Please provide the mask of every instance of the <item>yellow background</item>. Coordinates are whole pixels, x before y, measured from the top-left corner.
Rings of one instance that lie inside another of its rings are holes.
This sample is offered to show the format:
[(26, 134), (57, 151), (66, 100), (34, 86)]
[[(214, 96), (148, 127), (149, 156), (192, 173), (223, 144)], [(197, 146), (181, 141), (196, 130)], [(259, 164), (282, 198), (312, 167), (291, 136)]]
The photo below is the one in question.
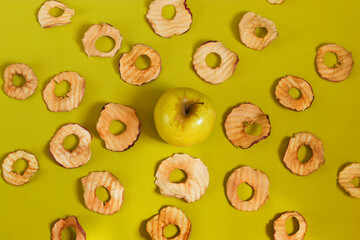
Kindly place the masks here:
[[(150, 0), (107, 0), (102, 1), (66, 0), (62, 1), (76, 11), (71, 24), (65, 26), (42, 29), (37, 21), (37, 12), (43, 0), (1, 0), (0, 29), (0, 75), (8, 64), (22, 62), (32, 67), (39, 80), (38, 88), (33, 96), (23, 101), (9, 98), (0, 90), (0, 154), (3, 160), (8, 153), (21, 148), (33, 153), (38, 157), (40, 170), (27, 185), (19, 187), (11, 186), (0, 178), (0, 239), (50, 239), (51, 226), (56, 219), (76, 214), (87, 235), (89, 240), (144, 239), (144, 221), (156, 213), (165, 205), (173, 205), (182, 209), (192, 222), (191, 239), (270, 239), (272, 221), (276, 214), (294, 209), (304, 215), (308, 223), (307, 239), (317, 240), (341, 239), (354, 240), (360, 237), (360, 201), (347, 196), (336, 184), (338, 171), (345, 163), (359, 161), (359, 86), (358, 57), (360, 53), (358, 25), (360, 2), (353, 0), (287, 0), (279, 6), (269, 4), (266, 0), (211, 0), (203, 1), (187, 0), (193, 16), (193, 23), (189, 32), (181, 36), (166, 39), (155, 35), (145, 18)], [(170, 146), (162, 141), (155, 130), (152, 114), (156, 101), (165, 90), (181, 86), (194, 88), (209, 96), (213, 101), (218, 115), (214, 131), (206, 141), (196, 146), (185, 148)], [(178, 199), (165, 197), (155, 191), (154, 176), (156, 164), (172, 154), (184, 152), (200, 158), (209, 168), (210, 184), (206, 193), (199, 201), (190, 204)], [(140, 139), (128, 151), (117, 153), (106, 149), (95, 128), (102, 106), (109, 101), (134, 106), (142, 123)], [(247, 213), (235, 210), (227, 201), (224, 191), (224, 181), (229, 172), (240, 165), (248, 165), (266, 173), (270, 180), (270, 199), (259, 211)], [(254, 103), (270, 116), (272, 127), (271, 136), (247, 150), (234, 147), (226, 138), (223, 128), (224, 119), (230, 108), (244, 101)], [(49, 140), (62, 125), (75, 122), (85, 127), (93, 134), (91, 161), (77, 169), (63, 169), (50, 157), (48, 149)], [(90, 172), (107, 170), (116, 175), (125, 187), (125, 199), (121, 210), (112, 216), (103, 216), (90, 211), (84, 206), (80, 179)], [(199, 44), (209, 40), (217, 40), (239, 55), (239, 62), (233, 76), (221, 85), (213, 86), (202, 81), (191, 68), (192, 55)], [(308, 177), (300, 177), (290, 173), (281, 162), (289, 137), (300, 131), (309, 131), (321, 139), (324, 145), (326, 164)], [(120, 55), (130, 50), (135, 43), (144, 43), (156, 49), (162, 57), (162, 72), (157, 80), (140, 87), (127, 84), (120, 79), (117, 66)], [(85, 96), (78, 109), (63, 113), (49, 112), (42, 98), (42, 91), (49, 80), (61, 71), (75, 71), (85, 78), (86, 84)], [(314, 62), (317, 47), (324, 43), (337, 43), (352, 52), (355, 64), (350, 78), (340, 83), (334, 83), (321, 79), (315, 71)], [(251, 50), (240, 42), (237, 26), (242, 14), (249, 10), (273, 20), (280, 34), (278, 38), (262, 51)], [(304, 78), (312, 85), (315, 95), (313, 105), (304, 112), (294, 112), (279, 105), (273, 96), (274, 85), (279, 78), (288, 74)], [(92, 25), (107, 22), (119, 29), (124, 39), (119, 53), (113, 58), (88, 58), (84, 52), (81, 40), (85, 31)]]

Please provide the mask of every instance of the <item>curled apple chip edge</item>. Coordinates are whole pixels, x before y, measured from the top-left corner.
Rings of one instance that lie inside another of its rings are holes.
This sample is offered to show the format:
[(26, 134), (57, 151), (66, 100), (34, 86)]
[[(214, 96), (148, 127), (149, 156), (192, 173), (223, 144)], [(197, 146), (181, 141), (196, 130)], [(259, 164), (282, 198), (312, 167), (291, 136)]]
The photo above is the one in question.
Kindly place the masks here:
[(339, 184), (351, 197), (360, 199), (360, 187), (356, 186), (352, 181), (356, 178), (360, 178), (360, 163), (348, 163), (339, 173), (338, 178), (338, 182)]
[[(56, 26), (60, 26), (65, 25), (71, 23), (71, 19), (74, 15), (76, 10), (68, 8), (65, 4), (64, 4), (58, 1), (54, 1), (52, 0), (50, 1), (46, 1), (40, 8), (38, 12), (38, 21), (40, 24), (42, 28), (48, 28)], [(50, 14), (50, 10), (54, 8), (58, 8), (64, 11), (62, 15), (55, 17)]]
[[(306, 237), (305, 236), (307, 229), (307, 223), (304, 217), (299, 213), (295, 211), (289, 211), (282, 214), (275, 220), (273, 225), (274, 231), (274, 240), (291, 240), (295, 239), (302, 240)], [(298, 230), (294, 233), (290, 235), (287, 233), (286, 228), (286, 221), (290, 218), (295, 218), (298, 222), (299, 226)]]
[(76, 240), (86, 240), (86, 234), (84, 230), (80, 224), (76, 216), (69, 216), (69, 217), (62, 219), (57, 220), (54, 224), (51, 231), (51, 240), (61, 240), (61, 234), (64, 229), (70, 226), (74, 228), (76, 233)]
[(269, 3), (274, 4), (281, 4), (286, 0), (267, 0)]

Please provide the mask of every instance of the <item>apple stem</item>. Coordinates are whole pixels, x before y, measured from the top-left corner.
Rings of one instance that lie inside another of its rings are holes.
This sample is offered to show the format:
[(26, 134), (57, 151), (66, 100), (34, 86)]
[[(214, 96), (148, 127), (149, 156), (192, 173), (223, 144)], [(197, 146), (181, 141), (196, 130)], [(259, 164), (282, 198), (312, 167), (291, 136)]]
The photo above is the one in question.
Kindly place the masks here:
[(191, 110), (194, 106), (195, 105), (199, 104), (202, 105), (205, 103), (203, 102), (195, 102), (190, 104), (186, 106), (185, 107), (185, 114), (189, 114)]

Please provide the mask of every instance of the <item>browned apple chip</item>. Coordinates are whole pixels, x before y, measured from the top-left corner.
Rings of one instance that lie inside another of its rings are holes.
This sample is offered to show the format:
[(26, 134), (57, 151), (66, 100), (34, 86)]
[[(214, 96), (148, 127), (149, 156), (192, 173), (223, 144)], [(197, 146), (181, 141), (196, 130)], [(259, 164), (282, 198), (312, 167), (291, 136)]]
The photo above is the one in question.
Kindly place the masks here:
[[(106, 148), (112, 151), (117, 151), (121, 152), (126, 150), (133, 146), (138, 139), (140, 134), (140, 121), (137, 116), (134, 108), (125, 105), (113, 103), (107, 103), (103, 108), (99, 119), (96, 127), (98, 132), (105, 143)], [(126, 130), (118, 135), (113, 135), (109, 130), (110, 125), (113, 120), (117, 120), (121, 122), (126, 125)]]
[[(151, 25), (151, 26), (156, 34), (162, 37), (169, 38), (175, 35), (181, 35), (189, 30), (192, 23), (192, 15), (189, 9), (186, 4), (186, 0), (153, 0), (150, 5), (147, 13), (146, 17)], [(169, 5), (174, 6), (176, 13), (175, 17), (172, 19), (167, 19), (163, 18), (162, 13), (163, 8)]]
[[(235, 71), (238, 60), (238, 55), (225, 47), (221, 42), (215, 41), (208, 41), (200, 46), (196, 51), (193, 57), (193, 65), (194, 69), (199, 76), (205, 81), (212, 84), (219, 84), (223, 82), (233, 75), (234, 71)], [(218, 67), (214, 68), (209, 67), (206, 62), (206, 56), (211, 53), (215, 53), (219, 55), (221, 59), (221, 63)]]
[[(47, 28), (55, 26), (59, 26), (68, 24), (71, 22), (71, 18), (74, 16), (75, 10), (69, 8), (64, 4), (58, 1), (46, 1), (41, 7), (39, 10), (38, 15), (38, 21), (40, 24), (42, 28)], [(55, 17), (50, 14), (50, 10), (54, 8), (58, 8), (64, 11), (62, 15)]]
[[(297, 212), (293, 211), (294, 212), (287, 212), (283, 213), (280, 217), (275, 220), (273, 225), (274, 229), (274, 240), (303, 240), (305, 237), (306, 232), (307, 228), (307, 224), (305, 219), (302, 215)], [(290, 235), (289, 236), (286, 230), (286, 221), (290, 218), (294, 218), (298, 221), (299, 225), (299, 229), (294, 233)]]
[(86, 234), (84, 230), (80, 224), (76, 216), (70, 216), (64, 219), (60, 219), (57, 221), (55, 223), (52, 229), (51, 234), (51, 239), (54, 240), (61, 240), (61, 234), (64, 229), (71, 226), (72, 227), (75, 229), (76, 233), (76, 240), (86, 240)]
[(152, 240), (164, 240), (168, 239), (164, 234), (164, 228), (169, 225), (174, 225), (179, 228), (179, 232), (177, 236), (170, 239), (175, 240), (184, 240), (188, 239), (190, 234), (191, 228), (191, 223), (183, 211), (177, 208), (172, 206), (168, 206), (161, 209), (159, 213), (149, 220), (146, 225), (146, 231), (150, 236)]
[[(97, 213), (105, 215), (111, 215), (120, 210), (121, 206), (123, 202), (124, 194), (124, 187), (120, 182), (114, 175), (106, 171), (101, 172), (92, 172), (87, 176), (81, 179), (84, 192), (83, 196), (86, 207), (90, 210)], [(105, 202), (101, 201), (96, 195), (96, 191), (98, 187), (103, 187), (107, 189), (110, 196), (110, 200)]]
[[(354, 64), (351, 52), (348, 51), (344, 48), (336, 44), (325, 44), (318, 49), (316, 57), (316, 62), (317, 70), (321, 78), (334, 82), (339, 82), (344, 80), (349, 77)], [(337, 57), (337, 64), (333, 67), (329, 67), (325, 64), (324, 59), (325, 54), (329, 52), (334, 53)]]
[(352, 197), (356, 198), (360, 198), (360, 187), (357, 187), (352, 181), (356, 178), (360, 178), (360, 163), (350, 163), (341, 171), (340, 172), (338, 178), (339, 185)]
[(267, 0), (269, 3), (274, 4), (281, 4), (286, 0)]
[[(325, 163), (323, 146), (321, 141), (312, 134), (307, 132), (301, 132), (297, 133), (290, 139), (289, 144), (284, 156), (283, 161), (288, 169), (293, 173), (300, 176), (306, 176), (317, 170), (319, 167)], [(308, 146), (312, 149), (313, 154), (310, 160), (306, 162), (299, 161), (298, 156), (298, 150), (304, 145)]]
[[(275, 95), (280, 104), (289, 109), (297, 111), (303, 111), (311, 106), (314, 96), (313, 91), (311, 86), (308, 82), (303, 79), (293, 76), (289, 75), (282, 78), (278, 83), (275, 89)], [(301, 97), (297, 99), (293, 98), (289, 95), (289, 90), (292, 88), (297, 88), (301, 93)]]
[[(247, 12), (242, 18), (239, 24), (240, 38), (244, 45), (252, 49), (259, 50), (264, 48), (274, 40), (278, 37), (279, 34), (274, 23), (270, 20), (260, 16), (252, 12)], [(256, 34), (256, 28), (266, 28), (267, 32), (266, 36), (262, 37), (258, 37)]]
[[(17, 64), (12, 64), (6, 67), (5, 71), (4, 72), (4, 83), (3, 88), (6, 95), (10, 97), (15, 99), (22, 100), (26, 99), (32, 95), (33, 95), (35, 91), (37, 88), (38, 80), (35, 74), (31, 68), (27, 65), (22, 63), (15, 63)], [(18, 87), (14, 85), (14, 83), (12, 79), (14, 75), (18, 75), (17, 74), (21, 75), (25, 78), (25, 82), (23, 86)]]
[[(53, 137), (50, 142), (50, 152), (56, 162), (62, 166), (66, 168), (76, 168), (81, 166), (87, 163), (91, 156), (91, 152), (90, 145), (92, 138), (90, 132), (83, 127), (77, 124), (68, 124), (63, 126), (57, 131)], [(79, 139), (78, 145), (73, 151), (69, 151), (64, 148), (63, 143), (64, 139), (68, 136), (73, 134), (76, 135)]]
[[(153, 49), (143, 44), (136, 44), (132, 47), (131, 51), (122, 55), (119, 60), (119, 69), (122, 80), (133, 85), (142, 85), (149, 82), (155, 80), (159, 76), (161, 69), (161, 59), (159, 54)], [(146, 69), (138, 69), (135, 64), (137, 59), (143, 55), (147, 56), (150, 59), (151, 63), (150, 67)]]
[[(4, 180), (8, 183), (14, 185), (19, 186), (29, 182), (32, 176), (38, 171), (39, 167), (38, 162), (35, 156), (35, 155), (32, 154), (22, 150), (17, 150), (17, 151), (10, 153), (4, 160), (2, 164), (2, 172)], [(23, 174), (18, 173), (13, 171), (13, 166), (15, 162), (20, 159), (24, 159), (28, 163), (28, 167), (27, 168)]]

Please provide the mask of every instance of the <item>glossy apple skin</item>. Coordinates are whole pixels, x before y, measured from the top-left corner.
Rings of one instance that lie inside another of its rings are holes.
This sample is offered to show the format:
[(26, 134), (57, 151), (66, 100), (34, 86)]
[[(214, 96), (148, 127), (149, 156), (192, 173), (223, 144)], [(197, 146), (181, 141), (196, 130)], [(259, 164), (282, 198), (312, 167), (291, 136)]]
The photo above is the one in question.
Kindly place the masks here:
[(183, 147), (194, 145), (204, 141), (210, 134), (214, 126), (216, 118), (216, 113), (213, 105), (210, 99), (202, 93), (190, 88), (176, 88), (167, 91), (160, 97), (155, 107), (154, 114), (154, 119), (156, 128), (160, 136), (167, 142), (173, 145)]

